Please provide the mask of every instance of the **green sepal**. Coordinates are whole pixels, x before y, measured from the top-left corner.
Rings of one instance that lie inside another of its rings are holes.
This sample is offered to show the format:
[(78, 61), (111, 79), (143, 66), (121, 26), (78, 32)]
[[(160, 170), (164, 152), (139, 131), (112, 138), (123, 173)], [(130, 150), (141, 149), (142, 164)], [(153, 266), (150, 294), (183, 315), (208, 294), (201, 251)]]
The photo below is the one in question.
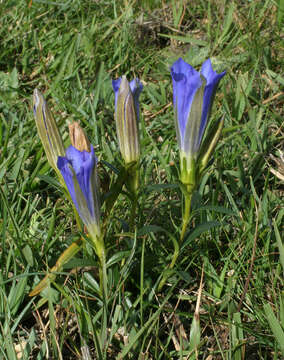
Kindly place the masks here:
[(197, 174), (198, 178), (199, 178), (206, 167), (215, 148), (221, 136), (224, 125), (224, 115), (221, 120), (213, 125), (209, 131), (208, 135), (206, 137), (203, 142), (197, 159), (197, 163), (198, 169)]
[(95, 228), (93, 232), (92, 229), (88, 229), (91, 241), (96, 254), (98, 257), (100, 261), (101, 264), (102, 262), (102, 260), (105, 256), (105, 252), (106, 254), (105, 248), (104, 239), (102, 234), (98, 236), (96, 232), (96, 230)]
[(125, 165), (125, 168), (127, 172), (126, 186), (128, 190), (132, 195), (136, 196), (138, 195), (139, 187), (139, 163), (135, 161)]
[(183, 184), (180, 180), (179, 185), (180, 189), (185, 198), (192, 194), (192, 193), (194, 189), (192, 187), (185, 184)]
[(180, 157), (180, 182), (186, 186), (188, 192), (192, 192), (194, 189), (196, 185), (196, 160), (192, 157), (188, 156), (186, 157), (184, 153), (183, 155), (181, 152)]

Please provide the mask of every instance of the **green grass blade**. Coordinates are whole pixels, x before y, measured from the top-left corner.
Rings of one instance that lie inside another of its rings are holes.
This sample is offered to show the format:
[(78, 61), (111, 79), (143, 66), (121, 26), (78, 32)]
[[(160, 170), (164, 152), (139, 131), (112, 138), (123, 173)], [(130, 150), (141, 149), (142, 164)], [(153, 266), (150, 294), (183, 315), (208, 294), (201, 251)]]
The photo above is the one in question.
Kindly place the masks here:
[(279, 322), (275, 316), (271, 307), (270, 304), (265, 304), (264, 307), (264, 311), (270, 327), (273, 334), (278, 344), (279, 349), (280, 349), (283, 356), (284, 356), (284, 332)]

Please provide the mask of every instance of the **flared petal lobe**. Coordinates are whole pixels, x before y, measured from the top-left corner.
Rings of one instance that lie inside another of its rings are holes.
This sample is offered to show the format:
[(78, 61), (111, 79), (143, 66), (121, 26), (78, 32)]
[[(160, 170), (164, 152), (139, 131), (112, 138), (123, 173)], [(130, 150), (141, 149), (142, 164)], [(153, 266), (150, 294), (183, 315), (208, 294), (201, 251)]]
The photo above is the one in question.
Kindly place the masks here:
[(87, 227), (92, 229), (95, 225), (99, 230), (100, 216), (99, 189), (98, 185), (97, 168), (97, 161), (92, 144), (90, 147), (91, 152), (85, 151), (80, 151), (71, 145), (66, 151), (66, 157), (58, 157), (57, 165), (64, 179), (73, 202), (82, 220)]
[(201, 70), (201, 75), (203, 75), (206, 80), (206, 85), (204, 90), (202, 116), (201, 122), (200, 131), (198, 142), (200, 147), (203, 134), (210, 115), (211, 109), (219, 82), (226, 73), (227, 72), (223, 72), (219, 74), (214, 71), (212, 67), (211, 60), (207, 59), (203, 64)]
[(121, 82), (121, 80), (123, 79), (119, 78), (115, 80), (112, 80), (112, 85), (115, 95), (115, 110), (117, 107), (117, 102), (118, 94)]
[(139, 114), (140, 116), (139, 107), (139, 97), (143, 89), (143, 86), (139, 79), (136, 78), (129, 82), (130, 87), (133, 97), (136, 114), (137, 121), (139, 121)]
[(129, 83), (124, 75), (123, 77), (112, 81), (112, 84), (115, 95), (115, 116), (117, 133), (120, 150), (125, 163), (130, 163), (139, 159), (140, 155), (140, 150), (138, 126), (139, 114), (139, 96), (143, 88), (143, 86), (138, 79), (134, 79)]

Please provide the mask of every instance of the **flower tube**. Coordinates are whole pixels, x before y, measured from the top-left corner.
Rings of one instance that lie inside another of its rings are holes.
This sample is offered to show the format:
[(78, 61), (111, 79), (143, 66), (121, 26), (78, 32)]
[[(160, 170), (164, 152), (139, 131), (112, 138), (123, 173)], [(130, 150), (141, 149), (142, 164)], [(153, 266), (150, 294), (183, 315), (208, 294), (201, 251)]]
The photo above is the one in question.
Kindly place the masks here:
[(80, 151), (71, 145), (67, 148), (65, 157), (59, 157), (58, 160), (57, 165), (64, 179), (73, 202), (82, 220), (91, 234), (95, 232), (95, 234), (100, 235), (99, 225), (100, 223), (100, 215), (99, 194), (97, 174), (97, 161), (92, 144), (91, 147), (90, 152), (86, 151)]
[(205, 129), (207, 124), (215, 94), (218, 85), (225, 72), (218, 74), (213, 70), (210, 58), (203, 63), (200, 74), (193, 67), (180, 58), (173, 65), (171, 69), (171, 73), (173, 84), (173, 100), (175, 115), (175, 123), (178, 142), (180, 152), (181, 182), (193, 189), (196, 184), (196, 163)]
[(69, 127), (70, 135), (73, 145), (71, 145), (67, 148), (65, 157), (59, 156), (56, 164), (64, 180), (72, 200), (95, 245), (96, 252), (100, 257), (103, 250), (103, 243), (101, 239), (100, 218), (99, 181), (97, 171), (97, 158), (95, 155), (93, 146), (90, 144), (83, 131), (77, 123)]

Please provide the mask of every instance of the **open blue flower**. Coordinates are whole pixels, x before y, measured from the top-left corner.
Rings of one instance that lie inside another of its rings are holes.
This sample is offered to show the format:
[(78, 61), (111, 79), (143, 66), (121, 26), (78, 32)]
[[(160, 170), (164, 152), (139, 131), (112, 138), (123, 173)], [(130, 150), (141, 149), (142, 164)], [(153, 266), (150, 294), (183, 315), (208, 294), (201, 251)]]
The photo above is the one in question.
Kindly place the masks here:
[(99, 185), (97, 173), (97, 161), (92, 144), (90, 147), (90, 152), (86, 151), (80, 151), (71, 145), (66, 151), (66, 156), (64, 157), (59, 156), (57, 162), (57, 166), (63, 177), (73, 202), (83, 222), (86, 226), (91, 234), (100, 235), (100, 213), (99, 190)]
[(139, 117), (139, 96), (143, 88), (142, 83), (137, 79), (133, 79), (129, 83), (124, 75), (123, 77), (112, 81), (112, 84), (115, 95), (115, 116), (117, 133), (120, 150), (123, 158), (126, 164), (139, 160), (140, 154), (140, 149), (138, 125)]
[(173, 101), (175, 112), (175, 119), (176, 131), (180, 150), (184, 156), (190, 156), (195, 158), (199, 150), (202, 139), (206, 126), (214, 98), (215, 92), (219, 82), (226, 72), (218, 74), (213, 70), (210, 59), (206, 60), (203, 64), (201, 69), (201, 73), (197, 72), (193, 67), (180, 58), (171, 66), (171, 72), (173, 84)]

